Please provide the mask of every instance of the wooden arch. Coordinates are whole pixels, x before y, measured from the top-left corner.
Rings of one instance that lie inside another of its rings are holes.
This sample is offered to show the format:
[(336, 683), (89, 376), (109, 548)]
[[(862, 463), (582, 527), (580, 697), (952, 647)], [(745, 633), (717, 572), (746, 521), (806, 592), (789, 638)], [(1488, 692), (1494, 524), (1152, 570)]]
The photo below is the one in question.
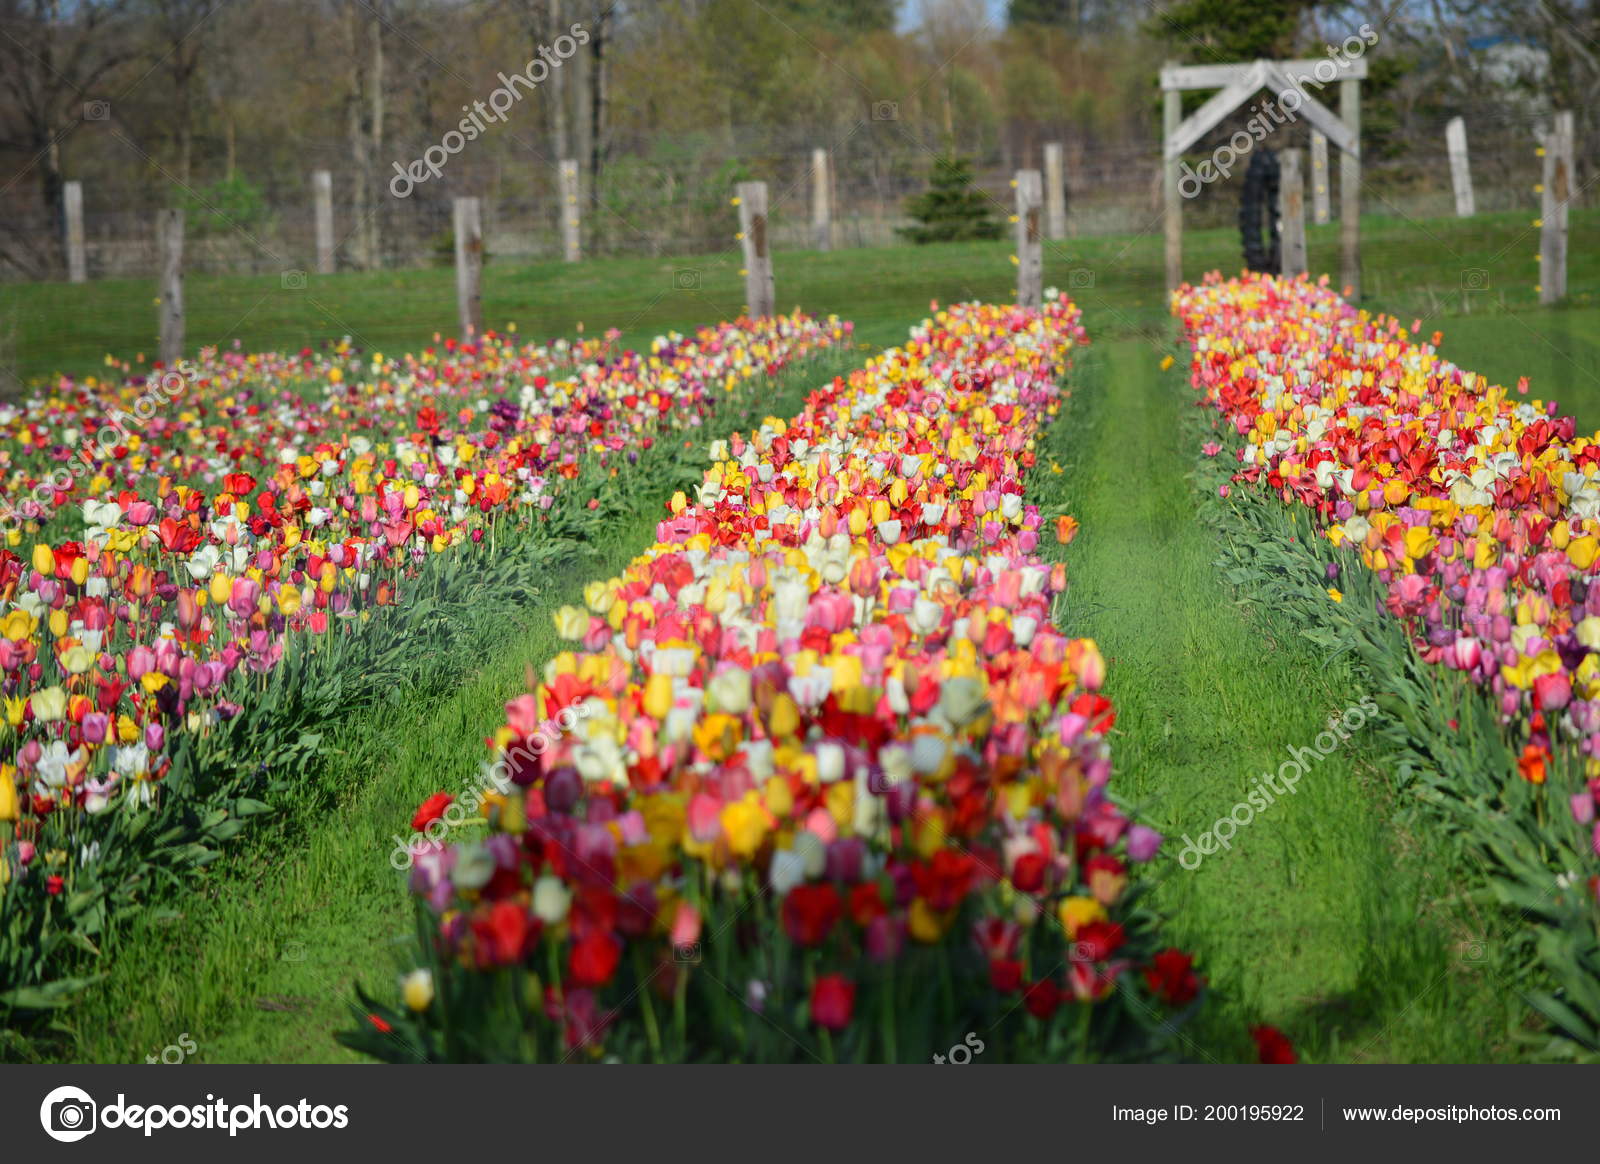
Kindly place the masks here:
[[(1360, 81), (1368, 75), (1364, 58), (1325, 57), (1318, 60), (1257, 61), (1237, 64), (1187, 66), (1169, 63), (1160, 73), (1164, 102), (1164, 148), (1163, 155), (1166, 282), (1169, 291), (1182, 283), (1182, 201), (1180, 173), (1182, 154), (1262, 89), (1270, 90), (1281, 106), (1287, 94), (1296, 94), (1299, 103), (1292, 114), (1340, 149), (1341, 279), (1355, 297), (1359, 296)], [(1182, 92), (1199, 89), (1219, 90), (1188, 118), (1182, 118)], [(1337, 80), (1339, 87), (1339, 115), (1333, 113), (1307, 90), (1308, 86), (1320, 88)], [(1329, 65), (1335, 72), (1325, 78)]]

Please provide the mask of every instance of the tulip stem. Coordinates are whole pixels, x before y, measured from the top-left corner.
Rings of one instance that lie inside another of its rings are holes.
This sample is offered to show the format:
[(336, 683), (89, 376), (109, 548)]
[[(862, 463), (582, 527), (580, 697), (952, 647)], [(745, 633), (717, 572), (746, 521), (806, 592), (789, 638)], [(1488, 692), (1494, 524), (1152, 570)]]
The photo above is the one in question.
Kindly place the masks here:
[(897, 1005), (892, 957), (885, 962), (886, 983), (883, 996), (884, 1000), (882, 1019), (885, 1061), (892, 1066), (897, 1063), (896, 1009)]
[(662, 1062), (662, 1052), (660, 1032), (650, 992), (653, 976), (647, 977), (645, 970), (643, 947), (636, 945), (633, 952), (636, 977), (638, 981), (644, 1022), (653, 1060), (658, 1064)]

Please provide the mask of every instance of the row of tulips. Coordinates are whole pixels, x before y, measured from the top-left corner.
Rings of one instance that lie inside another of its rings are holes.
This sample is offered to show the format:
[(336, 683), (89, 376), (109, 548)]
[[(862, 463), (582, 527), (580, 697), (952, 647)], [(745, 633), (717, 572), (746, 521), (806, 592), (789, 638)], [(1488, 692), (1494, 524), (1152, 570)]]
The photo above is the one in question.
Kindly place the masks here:
[[(1413, 694), (1395, 704), (1434, 800), (1455, 805), (1455, 818), (1497, 862), (1501, 896), (1529, 917), (1545, 921), (1538, 952), (1560, 988), (1535, 1000), (1555, 1025), (1593, 1048), (1600, 1045), (1600, 881), (1593, 858), (1600, 853), (1600, 586), (1600, 439), (1576, 436), (1573, 419), (1528, 394), (1527, 381), (1508, 391), (1442, 358), (1437, 333), (1425, 340), (1390, 317), (1358, 311), (1322, 283), (1257, 276), (1225, 281), (1216, 275), (1174, 293), (1173, 306), (1192, 348), (1191, 383), (1239, 436), (1229, 488), (1260, 487), (1309, 513), (1332, 548), (1366, 568), (1377, 583), (1377, 609), (1403, 626), (1410, 648), (1368, 653), (1381, 677)], [(1420, 703), (1442, 706), (1449, 697), (1412, 675), (1413, 663), (1455, 672), (1482, 694), (1474, 713), (1455, 708), (1435, 726)], [(1352, 586), (1335, 560), (1319, 583), (1333, 604)]]
[[(675, 498), (651, 549), (554, 618), (575, 647), (551, 660), (537, 689), (512, 701), (492, 741), (481, 839), (419, 843), (411, 876), (423, 932), (418, 964), (395, 1006), (361, 995), (366, 1018), (344, 1041), (382, 1059), (927, 1060), (978, 1032), (994, 1058), (1148, 1058), (1201, 988), (1188, 955), (1155, 948), (1152, 919), (1139, 906), (1134, 867), (1155, 857), (1161, 838), (1131, 821), (1109, 795), (1111, 704), (1100, 693), (1105, 665), (1093, 641), (1067, 639), (1050, 620), (1066, 574), (1036, 557), (1043, 518), (1021, 495), (1037, 432), (1058, 410), (1070, 351), (1085, 341), (1076, 306), (1051, 292), (1043, 310), (960, 304), (923, 322), (906, 343), (814, 393), (801, 415), (716, 444), (697, 496)], [(412, 828), (462, 816), (443, 793), (422, 806)]]
[[(362, 629), (376, 608), (412, 602), (433, 557), (465, 547), (492, 561), (494, 547), (573, 528), (564, 490), (595, 491), (669, 436), (697, 429), (737, 389), (801, 356), (848, 340), (850, 324), (795, 314), (659, 338), (648, 355), (618, 350), (614, 341), (518, 347), (503, 335), (396, 360), (339, 349), (294, 359), (208, 354), (151, 384), (135, 378), (116, 386), (62, 381), (48, 394), (2, 412), (6, 540), (0, 551), (0, 689), (7, 729), (0, 753), (0, 964), (13, 970), (22, 993), (0, 991), (0, 1005), (37, 998), (46, 945), (63, 941), (93, 950), (110, 846), (158, 842), (193, 805), (164, 805), (179, 740), (204, 739), (270, 698), (269, 680), (292, 654), (327, 654)], [(260, 802), (237, 799), (198, 818), (210, 839), (225, 839)], [(261, 765), (234, 746), (233, 759)]]

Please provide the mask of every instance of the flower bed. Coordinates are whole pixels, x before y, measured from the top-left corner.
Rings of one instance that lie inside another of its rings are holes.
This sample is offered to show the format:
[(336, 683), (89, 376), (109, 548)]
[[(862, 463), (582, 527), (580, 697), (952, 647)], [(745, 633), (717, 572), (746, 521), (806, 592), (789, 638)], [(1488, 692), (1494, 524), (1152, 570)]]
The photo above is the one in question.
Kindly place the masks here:
[[(494, 544), (575, 532), (615, 513), (618, 474), (664, 436), (697, 427), (744, 381), (848, 337), (851, 325), (796, 316), (703, 329), (693, 340), (665, 336), (647, 357), (595, 343), (519, 349), (502, 338), (397, 361), (339, 351), (329, 358), (205, 357), (155, 398), (148, 383), (112, 389), (63, 382), (52, 396), (0, 413), (6, 432), (8, 549), (0, 549), (0, 669), (8, 731), (0, 777), (0, 961), (16, 991), (0, 993), (0, 1007), (47, 1005), (58, 997), (37, 987), (59, 947), (85, 947), (104, 928), (107, 895), (145, 895), (153, 888), (141, 859), (160, 848), (176, 863), (204, 861), (256, 811), (261, 779), (213, 780), (204, 770), (225, 752), (216, 746), (168, 793), (179, 742), (205, 741), (232, 720), (281, 700), (268, 678), (294, 656), (299, 684), (314, 670), (328, 683), (291, 693), (302, 703), (320, 689), (330, 706), (362, 677), (321, 674), (377, 608), (411, 600), (433, 555), (473, 547), (476, 571), (492, 575)], [(250, 743), (228, 742), (228, 761), (259, 776), (289, 755), (268, 731)], [(567, 488), (585, 491), (593, 511), (552, 503)]]
[[(1353, 611), (1343, 628), (1361, 644), (1366, 663), (1403, 698), (1390, 699), (1426, 793), (1493, 858), (1501, 898), (1546, 925), (1537, 954), (1560, 988), (1531, 998), (1556, 1026), (1591, 1046), (1600, 1045), (1600, 965), (1596, 799), (1600, 789), (1600, 537), (1600, 446), (1549, 405), (1494, 385), (1438, 356), (1439, 335), (1420, 342), (1394, 319), (1358, 311), (1321, 284), (1261, 277), (1225, 281), (1212, 277), (1174, 294), (1174, 309), (1193, 348), (1192, 383), (1241, 437), (1231, 480), (1268, 489), (1310, 513), (1323, 537), (1371, 571), (1383, 611), (1404, 626), (1410, 649), (1391, 646)], [(1418, 675), (1407, 655), (1460, 673), (1486, 697), (1468, 708)], [(1334, 562), (1317, 584), (1325, 603), (1344, 603), (1350, 584)]]
[[(907, 343), (815, 393), (799, 417), (717, 445), (696, 498), (676, 497), (651, 549), (555, 618), (576, 649), (551, 660), (537, 689), (513, 701), (494, 737), (482, 804), (492, 834), (482, 842), (420, 844), (412, 877), (428, 938), (397, 1007), (362, 996), (369, 1019), (345, 1041), (384, 1059), (510, 1060), (599, 1055), (652, 1060), (918, 1060), (983, 1044), (994, 1058), (1108, 1058), (1157, 1054), (1173, 1009), (1190, 1006), (1201, 986), (1186, 955), (1154, 949), (1151, 919), (1136, 906), (1135, 866), (1154, 857), (1160, 837), (1130, 821), (1109, 796), (1111, 704), (1099, 693), (1105, 666), (1093, 642), (1062, 636), (1049, 617), (1066, 576), (1035, 558), (1042, 518), (1021, 496), (1035, 432), (1059, 407), (1058, 379), (1083, 335), (1076, 307), (1052, 293), (1043, 311), (962, 304), (924, 322)], [(416, 829), (451, 819), (444, 795), (419, 810)]]

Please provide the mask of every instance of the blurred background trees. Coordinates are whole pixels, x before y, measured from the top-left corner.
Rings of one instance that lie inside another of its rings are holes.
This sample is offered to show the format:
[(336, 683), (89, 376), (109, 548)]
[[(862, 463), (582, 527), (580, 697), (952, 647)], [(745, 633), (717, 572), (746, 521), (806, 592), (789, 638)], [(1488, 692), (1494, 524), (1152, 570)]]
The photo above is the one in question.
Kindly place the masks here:
[[(973, 159), (978, 185), (1003, 202), (995, 177), (1040, 162), (1044, 142), (1063, 141), (1078, 193), (1103, 187), (1142, 204), (1152, 199), (1159, 102), (1154, 79), (1162, 60), (1231, 61), (1261, 55), (1319, 56), (1367, 22), (1378, 31), (1362, 114), (1372, 156), (1400, 158), (1442, 149), (1442, 120), (1465, 114), (1475, 138), (1499, 125), (1525, 131), (1554, 105), (1579, 109), (1580, 157), (1595, 155), (1592, 107), (1600, 93), (1600, 0), (1179, 0), (1134, 4), (1092, 0), (0, 0), (0, 273), (41, 277), (59, 266), (59, 239), (39, 225), (58, 213), (63, 181), (83, 179), (90, 208), (181, 205), (205, 211), (213, 224), (243, 217), (270, 235), (274, 209), (305, 204), (311, 171), (333, 170), (339, 206), (341, 264), (363, 268), (393, 261), (398, 226), (429, 239), (446, 227), (448, 194), (470, 189), (502, 204), (550, 202), (555, 160), (575, 157), (582, 170), (586, 247), (657, 250), (732, 234), (731, 214), (718, 190), (747, 173), (797, 183), (813, 147), (837, 156), (841, 203), (870, 194), (888, 216), (900, 215), (945, 153)], [(502, 82), (576, 23), (589, 34), (579, 51), (451, 161), (443, 179), (420, 186), (403, 209), (385, 191), (393, 163), (418, 158)]]

